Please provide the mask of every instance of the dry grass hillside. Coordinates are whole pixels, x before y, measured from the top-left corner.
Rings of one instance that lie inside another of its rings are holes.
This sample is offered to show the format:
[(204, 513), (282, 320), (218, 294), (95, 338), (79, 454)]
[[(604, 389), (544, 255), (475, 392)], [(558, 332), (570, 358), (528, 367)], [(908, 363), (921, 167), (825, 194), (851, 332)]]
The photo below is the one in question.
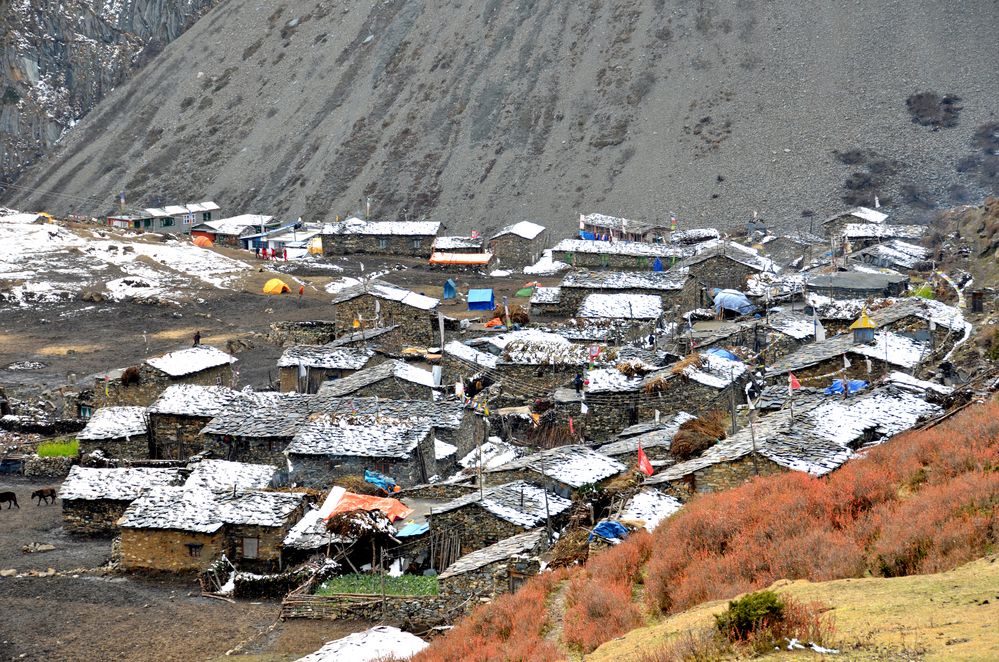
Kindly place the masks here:
[(486, 230), (522, 218), (539, 218), (569, 233), (579, 211), (598, 211), (663, 220), (673, 210), (684, 225), (739, 225), (756, 210), (776, 225), (808, 225), (809, 219), (878, 197), (901, 219), (924, 215), (937, 206), (979, 199), (997, 186), (995, 152), (980, 146), (997, 133), (995, 91), (999, 86), (995, 3), (989, 0), (950, 3), (892, 0), (870, 4), (696, 0), (594, 0), (590, 2), (433, 0), (360, 3), (344, 0), (224, 0), (85, 117), (56, 150), (18, 181), (19, 194), (2, 193), (8, 206), (94, 213), (108, 211), (122, 189), (131, 205), (146, 206), (215, 198), (226, 210), (321, 218), (354, 210), (362, 196), (371, 196), (378, 217), (431, 215), (453, 230)]
[[(579, 658), (632, 631), (709, 603), (766, 587), (779, 580), (825, 581), (884, 577), (871, 591), (898, 585), (893, 578), (945, 572), (996, 551), (999, 533), (999, 402), (991, 401), (970, 407), (933, 428), (905, 433), (822, 479), (795, 472), (761, 478), (734, 489), (697, 498), (651, 533), (634, 533), (625, 542), (589, 559), (587, 565), (539, 575), (516, 594), (503, 596), (472, 613), (416, 659), (420, 662), (447, 660), (542, 660)], [(942, 583), (931, 595), (940, 608), (934, 612), (914, 605), (911, 624), (920, 637), (936, 636), (940, 625), (963, 620), (950, 609), (971, 599), (959, 586)], [(986, 607), (989, 616), (999, 593), (992, 565), (973, 604)], [(962, 650), (978, 651), (997, 644), (993, 634), (971, 632)], [(887, 638), (900, 608), (885, 605), (882, 626)], [(848, 647), (865, 643), (863, 635), (849, 628), (847, 638), (831, 642)], [(847, 624), (854, 628), (850, 608), (843, 608)], [(873, 602), (867, 615), (875, 621), (878, 608)], [(905, 641), (885, 640), (889, 646), (907, 645)]]

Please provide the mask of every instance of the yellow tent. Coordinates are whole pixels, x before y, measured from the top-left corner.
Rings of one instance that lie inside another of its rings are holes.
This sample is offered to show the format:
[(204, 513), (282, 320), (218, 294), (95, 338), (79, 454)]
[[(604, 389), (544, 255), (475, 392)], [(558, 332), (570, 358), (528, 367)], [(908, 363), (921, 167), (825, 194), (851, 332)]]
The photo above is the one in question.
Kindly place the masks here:
[(314, 255), (322, 255), (323, 251), (322, 238), (319, 236), (315, 236), (309, 241), (308, 246), (308, 253)]
[(193, 241), (194, 245), (204, 248), (209, 248), (213, 246), (213, 242), (206, 237), (202, 236), (196, 236)]
[(289, 286), (279, 278), (272, 278), (263, 286), (263, 293), (268, 294), (276, 295), (290, 292), (291, 290)]

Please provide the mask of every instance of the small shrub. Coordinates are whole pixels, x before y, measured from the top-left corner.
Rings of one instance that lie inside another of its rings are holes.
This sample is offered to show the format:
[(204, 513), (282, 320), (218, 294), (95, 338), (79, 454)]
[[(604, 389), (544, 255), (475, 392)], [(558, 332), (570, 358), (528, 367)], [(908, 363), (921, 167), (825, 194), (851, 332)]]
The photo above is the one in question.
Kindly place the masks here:
[(75, 457), (79, 455), (79, 441), (74, 439), (72, 440), (55, 440), (39, 444), (37, 448), (37, 454), (41, 457)]
[(784, 620), (785, 612), (785, 605), (781, 596), (769, 590), (751, 593), (739, 599), (730, 602), (727, 610), (715, 616), (717, 629), (732, 641), (745, 641), (750, 635), (759, 630), (772, 627)]
[(698, 631), (688, 631), (662, 648), (643, 654), (639, 662), (713, 662), (728, 656), (733, 652), (731, 644), (715, 630), (703, 629)]

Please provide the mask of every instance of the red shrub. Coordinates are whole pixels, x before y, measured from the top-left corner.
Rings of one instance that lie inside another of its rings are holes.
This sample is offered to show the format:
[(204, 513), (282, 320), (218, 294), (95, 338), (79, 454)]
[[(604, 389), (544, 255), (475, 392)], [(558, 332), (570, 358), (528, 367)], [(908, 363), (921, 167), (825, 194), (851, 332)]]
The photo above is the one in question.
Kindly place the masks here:
[(633, 601), (631, 583), (625, 581), (597, 580), (583, 574), (571, 580), (566, 596), (563, 638), (567, 645), (589, 653), (601, 644), (642, 624), (644, 620), (640, 606)]

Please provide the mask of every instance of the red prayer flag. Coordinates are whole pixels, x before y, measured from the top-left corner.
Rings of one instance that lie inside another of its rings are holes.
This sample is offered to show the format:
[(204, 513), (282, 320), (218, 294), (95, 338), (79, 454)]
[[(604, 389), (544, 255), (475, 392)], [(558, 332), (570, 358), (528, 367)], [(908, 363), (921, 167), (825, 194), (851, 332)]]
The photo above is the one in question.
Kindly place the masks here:
[(575, 435), (573, 421), (571, 415), (568, 420), (570, 434), (574, 436)]
[(638, 470), (647, 476), (650, 476), (655, 472), (647, 456), (639, 443), (638, 448)]
[(800, 389), (801, 387), (800, 383), (796, 377), (792, 373), (788, 372), (789, 376), (788, 378), (789, 382), (789, 395), (793, 394), (793, 390)]

